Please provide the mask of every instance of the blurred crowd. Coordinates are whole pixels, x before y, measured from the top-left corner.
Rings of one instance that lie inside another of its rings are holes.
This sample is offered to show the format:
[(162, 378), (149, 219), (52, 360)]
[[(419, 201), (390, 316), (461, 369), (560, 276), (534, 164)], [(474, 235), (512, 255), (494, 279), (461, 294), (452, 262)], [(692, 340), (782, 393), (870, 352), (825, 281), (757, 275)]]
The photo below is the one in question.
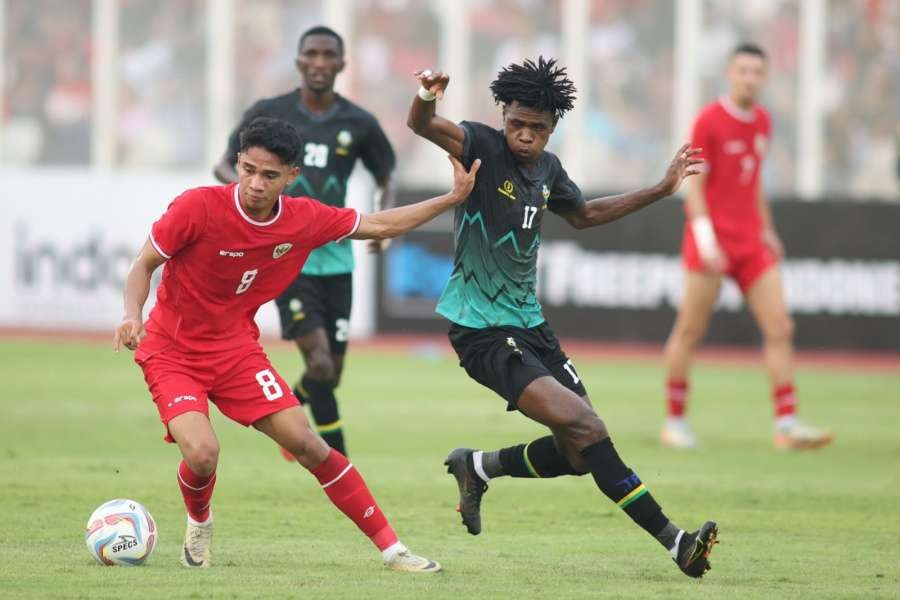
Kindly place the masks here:
[(3, 162), (29, 164), (87, 164), (90, 159), (91, 99), (91, 0), (71, 0), (65, 3), (36, 0), (32, 2), (7, 2), (5, 8), (3, 117)]
[[(587, 163), (583, 188), (610, 190), (634, 187), (658, 176), (671, 151), (675, 3), (652, 0), (590, 0), (587, 45), (590, 80), (577, 82), (585, 129), (574, 133), (562, 121), (550, 148), (558, 152), (572, 135), (581, 135)], [(204, 0), (120, 0), (119, 5), (119, 52), (115, 74), (117, 85), (116, 159), (119, 167), (207, 168), (207, 105), (215, 99), (206, 98), (207, 4)], [(826, 107), (824, 188), (828, 196), (897, 198), (900, 128), (900, 2), (885, 0), (827, 0), (827, 76), (823, 91)], [(6, 0), (1, 157), (4, 164), (86, 165), (90, 162), (92, 101), (91, 0)], [(349, 71), (342, 83), (349, 96), (375, 114), (398, 149), (400, 181), (422, 183), (417, 174), (433, 172), (435, 155), (421, 152), (422, 145), (405, 129), (406, 112), (414, 85), (410, 74), (419, 67), (439, 65), (444, 6), (436, 0), (358, 0), (353, 3), (348, 50)], [(728, 50), (740, 41), (753, 40), (769, 50), (772, 76), (763, 101), (773, 116), (774, 137), (763, 178), (773, 195), (791, 195), (796, 185), (797, 97), (800, 0), (756, 0), (751, 3), (705, 0), (700, 65), (702, 102), (711, 101), (724, 91), (724, 66)], [(500, 124), (487, 86), (502, 66), (527, 57), (560, 56), (563, 45), (560, 34), (564, 0), (469, 0), (466, 18), (471, 51), (465, 118)], [(325, 19), (325, 0), (248, 0), (235, 3), (235, 118), (257, 98), (283, 93), (300, 84), (293, 64), (299, 32)]]
[(825, 91), (828, 114), (826, 129), (826, 189), (833, 195), (851, 194), (861, 197), (900, 197), (900, 63), (900, 2), (893, 0), (830, 0), (829, 7), (827, 53), (829, 70)]

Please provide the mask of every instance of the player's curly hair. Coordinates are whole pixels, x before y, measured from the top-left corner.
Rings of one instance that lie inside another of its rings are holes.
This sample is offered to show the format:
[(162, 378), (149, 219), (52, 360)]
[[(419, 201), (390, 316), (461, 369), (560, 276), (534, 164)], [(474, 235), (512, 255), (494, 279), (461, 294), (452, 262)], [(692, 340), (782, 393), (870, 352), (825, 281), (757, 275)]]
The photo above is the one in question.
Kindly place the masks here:
[(527, 59), (521, 64), (512, 64), (502, 69), (490, 86), (495, 102), (499, 104), (507, 105), (514, 101), (531, 108), (542, 111), (550, 112), (553, 116), (554, 123), (574, 106), (576, 88), (574, 84), (567, 76), (565, 67), (558, 67), (555, 59), (545, 59), (541, 55), (536, 63)]
[(284, 164), (293, 165), (299, 155), (302, 143), (300, 136), (294, 126), (285, 121), (269, 117), (257, 117), (239, 133), (240, 149), (242, 153), (253, 147), (260, 147), (279, 157)]

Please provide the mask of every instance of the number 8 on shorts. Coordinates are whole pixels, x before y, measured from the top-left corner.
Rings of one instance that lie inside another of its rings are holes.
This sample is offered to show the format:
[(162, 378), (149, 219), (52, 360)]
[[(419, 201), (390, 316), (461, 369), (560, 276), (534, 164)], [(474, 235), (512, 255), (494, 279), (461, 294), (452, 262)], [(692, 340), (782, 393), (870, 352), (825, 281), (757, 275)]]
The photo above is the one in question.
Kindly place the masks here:
[(260, 385), (265, 396), (270, 401), (277, 400), (283, 396), (283, 391), (277, 380), (271, 370), (265, 369), (256, 373), (255, 378)]

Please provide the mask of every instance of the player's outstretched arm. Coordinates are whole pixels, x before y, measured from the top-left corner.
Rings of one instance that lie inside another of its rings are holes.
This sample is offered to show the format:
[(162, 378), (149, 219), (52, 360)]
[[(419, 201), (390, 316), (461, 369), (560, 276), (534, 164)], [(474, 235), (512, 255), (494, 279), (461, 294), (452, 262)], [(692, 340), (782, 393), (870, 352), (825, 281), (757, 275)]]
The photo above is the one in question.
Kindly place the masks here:
[(684, 144), (678, 151), (669, 166), (663, 179), (655, 186), (624, 194), (594, 199), (583, 204), (580, 209), (561, 214), (574, 228), (581, 229), (596, 226), (616, 220), (661, 199), (673, 194), (677, 191), (683, 179), (697, 174), (701, 171), (696, 167), (704, 161), (694, 156), (703, 149), (691, 148), (689, 144)]
[(465, 136), (464, 130), (456, 124), (449, 120), (436, 114), (436, 100), (443, 97), (444, 91), (449, 83), (449, 75), (439, 71), (434, 72), (429, 69), (424, 69), (413, 74), (421, 84), (419, 92), (414, 98), (408, 116), (407, 126), (418, 135), (427, 139), (440, 147), (457, 159), (462, 159), (463, 147)]
[(154, 271), (167, 260), (159, 254), (148, 239), (132, 264), (126, 278), (124, 293), (124, 313), (120, 325), (116, 328), (114, 336), (114, 349), (117, 353), (121, 345), (131, 350), (135, 350), (138, 344), (145, 334), (143, 324), (143, 308), (149, 294), (151, 282), (151, 277)]
[(361, 216), (360, 223), (355, 233), (349, 236), (353, 239), (387, 239), (399, 236), (431, 220), (448, 209), (462, 203), (469, 195), (475, 182), (476, 175), (481, 163), (480, 158), (474, 161), (468, 172), (454, 156), (448, 156), (453, 166), (453, 187), (447, 194), (412, 204)]

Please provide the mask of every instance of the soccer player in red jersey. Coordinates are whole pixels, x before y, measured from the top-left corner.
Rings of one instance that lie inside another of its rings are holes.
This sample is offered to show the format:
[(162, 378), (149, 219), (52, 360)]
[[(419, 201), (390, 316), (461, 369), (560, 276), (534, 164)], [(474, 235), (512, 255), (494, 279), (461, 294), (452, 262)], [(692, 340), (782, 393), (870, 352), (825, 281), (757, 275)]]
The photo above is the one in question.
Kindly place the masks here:
[[(123, 345), (134, 352), (167, 432), (166, 441), (177, 443), (184, 458), (178, 469), (178, 481), (189, 517), (181, 561), (187, 567), (209, 567), (212, 530), (211, 498), (216, 479), (219, 444), (208, 417), (208, 401), (215, 403), (224, 415), (245, 426), (252, 426), (292, 453), (298, 462), (315, 476), (331, 501), (369, 537), (381, 552), (386, 567), (397, 571), (432, 572), (440, 570), (438, 563), (412, 554), (399, 540), (358, 472), (341, 453), (330, 448), (313, 429), (289, 386), (274, 369), (258, 342), (259, 332), (253, 318), (260, 306), (279, 295), (291, 282), (313, 248), (342, 239), (387, 239), (403, 234), (463, 201), (471, 190), (479, 164), (474, 164), (468, 172), (453, 158), (454, 187), (448, 194), (407, 206), (362, 216), (352, 209), (327, 206), (309, 198), (283, 197), (283, 189), (300, 170), (293, 164), (302, 144), (292, 125), (272, 118), (257, 118), (241, 133), (237, 184), (190, 189), (177, 197), (153, 226), (149, 237), (130, 270), (125, 283), (123, 320), (115, 331), (114, 349)], [(155, 305), (145, 325), (142, 317), (153, 271), (166, 264)]]
[(796, 417), (796, 399), (793, 378), (793, 323), (786, 307), (781, 277), (777, 266), (785, 251), (776, 232), (759, 174), (771, 130), (770, 118), (766, 110), (757, 102), (767, 75), (767, 57), (762, 49), (752, 44), (742, 44), (733, 51), (728, 66), (729, 92), (705, 107), (695, 122), (691, 145), (702, 149), (704, 171), (691, 182), (685, 205), (687, 219), (682, 248), (685, 277), (684, 296), (666, 346), (668, 417), (661, 433), (662, 443), (676, 448), (691, 448), (697, 445), (696, 438), (684, 417), (688, 392), (689, 368), (696, 348), (704, 335), (725, 274), (736, 281), (763, 334), (765, 364), (771, 381), (775, 416), (775, 447), (784, 450), (800, 450), (822, 447), (832, 440), (833, 434), (802, 422)]

